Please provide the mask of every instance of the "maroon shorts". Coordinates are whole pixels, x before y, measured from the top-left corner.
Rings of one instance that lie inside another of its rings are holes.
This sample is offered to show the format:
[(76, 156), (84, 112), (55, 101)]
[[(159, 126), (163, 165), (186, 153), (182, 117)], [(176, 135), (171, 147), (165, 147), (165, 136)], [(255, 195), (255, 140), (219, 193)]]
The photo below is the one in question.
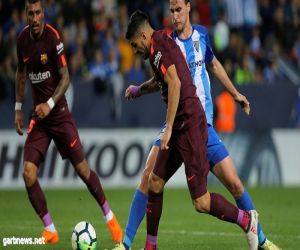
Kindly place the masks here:
[(153, 172), (162, 179), (167, 182), (182, 164), (183, 162), (185, 166), (185, 172), (189, 189), (192, 199), (199, 198), (207, 192), (207, 177), (209, 170), (209, 164), (207, 158), (207, 127), (206, 120), (204, 119), (193, 126), (179, 130), (173, 130), (169, 145), (169, 150), (160, 150), (157, 158)]
[[(71, 157), (77, 159), (78, 163), (84, 159), (83, 149), (75, 123), (72, 116), (67, 107), (63, 107), (55, 110), (52, 110), (48, 117), (42, 120), (38, 120), (33, 116), (29, 124), (27, 134), (27, 138), (24, 147), (24, 161), (34, 162), (38, 167), (44, 160), (50, 143), (52, 139), (53, 140), (59, 152), (63, 159)], [(78, 157), (75, 155), (78, 154)]]

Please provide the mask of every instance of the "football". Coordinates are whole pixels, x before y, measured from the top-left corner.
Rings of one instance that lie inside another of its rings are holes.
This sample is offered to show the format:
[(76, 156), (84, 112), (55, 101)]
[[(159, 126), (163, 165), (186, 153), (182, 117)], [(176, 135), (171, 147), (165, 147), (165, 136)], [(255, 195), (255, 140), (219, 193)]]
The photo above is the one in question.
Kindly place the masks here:
[(95, 250), (96, 248), (97, 240), (96, 233), (94, 228), (90, 223), (85, 221), (81, 221), (75, 226), (73, 230), (71, 239), (72, 249), (75, 250)]

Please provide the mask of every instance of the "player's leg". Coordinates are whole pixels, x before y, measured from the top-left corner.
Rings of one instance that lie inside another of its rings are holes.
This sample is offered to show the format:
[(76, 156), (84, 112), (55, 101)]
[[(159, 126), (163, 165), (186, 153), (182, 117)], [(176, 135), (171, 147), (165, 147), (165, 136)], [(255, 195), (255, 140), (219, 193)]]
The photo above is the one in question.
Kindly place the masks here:
[(44, 230), (41, 237), (44, 237), (45, 243), (57, 243), (59, 240), (58, 234), (55, 227), (50, 214), (48, 211), (46, 199), (44, 194), (41, 188), (37, 177), (38, 175), (38, 168), (40, 164), (44, 159), (46, 153), (50, 142), (50, 140), (46, 132), (44, 132), (42, 128), (37, 125), (33, 127), (28, 132), (28, 136), (24, 146), (24, 156), (23, 173), (23, 177), (28, 195), (30, 201), (32, 206), (42, 221), (44, 225)]
[(157, 236), (159, 223), (162, 212), (163, 200), (163, 191), (165, 183), (165, 181), (158, 176), (156, 175), (152, 172), (150, 175), (149, 182), (148, 200), (147, 207), (147, 233), (145, 247), (146, 250), (156, 250), (157, 240)]
[(146, 209), (148, 200), (148, 186), (149, 176), (154, 167), (159, 149), (160, 143), (160, 136), (163, 132), (166, 126), (163, 126), (158, 136), (154, 142), (147, 159), (140, 183), (136, 190), (132, 200), (125, 232), (123, 243), (117, 245), (112, 250), (129, 250), (132, 244), (138, 228), (146, 213)]
[(207, 149), (206, 140), (207, 142), (206, 124), (200, 122), (199, 126), (192, 127), (180, 134), (178, 139), (180, 147), (179, 149), (185, 164), (185, 170), (187, 178), (187, 182), (194, 206), (198, 212), (209, 214), (222, 220), (234, 223), (238, 225), (247, 233), (248, 243), (251, 250), (256, 250), (258, 246), (257, 229), (257, 216), (256, 211), (251, 211), (251, 213), (239, 209), (228, 201), (221, 195), (216, 193), (209, 193), (207, 190), (207, 176), (210, 168), (207, 156)]
[(63, 119), (58, 127), (53, 127), (50, 131), (57, 148), (61, 155), (63, 159), (69, 158), (74, 168), (77, 173), (87, 186), (90, 192), (93, 196), (101, 208), (105, 218), (109, 230), (112, 236), (113, 241), (118, 242), (122, 242), (123, 236), (123, 232), (115, 216), (111, 210), (105, 196), (103, 189), (101, 185), (100, 180), (95, 172), (91, 170), (85, 158), (82, 145), (80, 139), (75, 123), (70, 113), (66, 113), (62, 118)]
[(159, 150), (153, 171), (150, 175), (149, 180), (148, 198), (147, 211), (147, 236), (145, 246), (145, 250), (156, 250), (157, 240), (157, 235), (159, 223), (162, 211), (163, 201), (163, 191), (164, 187), (167, 182), (173, 175), (182, 164), (182, 159), (176, 148), (174, 146), (173, 142), (173, 138), (171, 137), (168, 150)]
[[(229, 222), (239, 225), (246, 234), (249, 247), (250, 250), (256, 250), (258, 246), (257, 227), (258, 219), (258, 215), (255, 210), (245, 211), (238, 208), (225, 199), (222, 195), (215, 193), (211, 193), (207, 192), (201, 196), (197, 198), (193, 199), (193, 203), (197, 211), (201, 213), (206, 213), (218, 218), (218, 219)], [(191, 192), (191, 195), (193, 196), (196, 194)]]
[(77, 173), (84, 182), (90, 192), (97, 202), (101, 209), (106, 221), (107, 226), (112, 236), (113, 241), (118, 242), (116, 243), (122, 242), (123, 236), (123, 232), (120, 226), (116, 217), (110, 208), (109, 204), (105, 196), (103, 189), (101, 185), (100, 180), (95, 172), (91, 170), (86, 160), (82, 148), (72, 153), (70, 159), (70, 160), (75, 169)]
[[(236, 171), (236, 168), (232, 159), (229, 155), (224, 145), (213, 128), (214, 127), (208, 127), (208, 156), (211, 167), (211, 170), (215, 176), (219, 179), (230, 192), (235, 199), (237, 205), (240, 209), (248, 211), (255, 210), (254, 205), (249, 194), (243, 185)], [(275, 244), (266, 239), (259, 222), (258, 227), (258, 234), (259, 244), (262, 248), (267, 250), (270, 249), (270, 244), (274, 250), (279, 249)]]
[(154, 144), (151, 149), (148, 156), (139, 186), (136, 190), (132, 200), (124, 236), (123, 245), (119, 244), (115, 246), (114, 250), (130, 249), (132, 244), (138, 228), (144, 217), (146, 213), (147, 204), (148, 200), (148, 184), (149, 176), (154, 167), (159, 149), (158, 145)]
[(59, 237), (53, 222), (50, 214), (48, 211), (46, 199), (44, 194), (40, 186), (39, 182), (37, 178), (38, 172), (38, 167), (33, 163), (25, 160), (24, 165), (23, 176), (26, 188), (30, 202), (35, 211), (39, 216), (42, 221), (44, 226), (44, 230), (42, 234), (45, 243), (56, 243), (59, 241)]

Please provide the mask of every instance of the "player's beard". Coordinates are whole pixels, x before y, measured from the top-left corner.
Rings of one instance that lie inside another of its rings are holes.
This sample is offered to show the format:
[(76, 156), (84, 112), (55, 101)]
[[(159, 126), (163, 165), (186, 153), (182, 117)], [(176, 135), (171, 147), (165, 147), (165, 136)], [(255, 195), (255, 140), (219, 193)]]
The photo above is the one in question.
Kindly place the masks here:
[(147, 49), (147, 46), (144, 42), (143, 45), (144, 49), (141, 51), (140, 52), (141, 55), (144, 60), (147, 60), (149, 57), (149, 53)]
[(149, 53), (147, 52), (146, 51), (143, 55), (143, 59), (146, 60), (149, 58)]
[(43, 25), (45, 24), (41, 23), (43, 24), (32, 24), (30, 28), (31, 34), (34, 38), (38, 38), (41, 34), (43, 29)]

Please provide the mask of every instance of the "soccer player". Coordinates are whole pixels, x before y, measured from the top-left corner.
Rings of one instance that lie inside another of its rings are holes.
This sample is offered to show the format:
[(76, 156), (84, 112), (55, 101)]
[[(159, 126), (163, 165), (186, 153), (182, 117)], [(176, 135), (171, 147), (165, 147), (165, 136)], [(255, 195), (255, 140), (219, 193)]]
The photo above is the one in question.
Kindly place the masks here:
[[(127, 28), (126, 37), (130, 42), (135, 54), (141, 55), (145, 60), (149, 58), (150, 64), (154, 73), (154, 77), (145, 92), (149, 92), (160, 89), (162, 98), (167, 106), (167, 111), (165, 127), (160, 136), (160, 145), (154, 167), (149, 177), (148, 190), (147, 217), (147, 237), (145, 245), (145, 250), (153, 250), (157, 249), (157, 233), (162, 210), (163, 194), (164, 185), (184, 162), (188, 186), (196, 210), (201, 213), (206, 213), (216, 217), (222, 220), (234, 223), (238, 225), (246, 232), (249, 246), (251, 250), (257, 249), (258, 245), (257, 228), (257, 214), (255, 210), (247, 211), (239, 209), (228, 201), (221, 195), (207, 192), (207, 177), (209, 170), (209, 164), (207, 158), (207, 126), (205, 114), (200, 101), (196, 93), (196, 88), (194, 84), (185, 59), (180, 49), (172, 39), (163, 31), (156, 31), (150, 26), (148, 16), (141, 11), (137, 11), (132, 14)], [(122, 246), (126, 248), (126, 243)]]
[[(210, 165), (210, 171), (224, 184), (234, 197), (239, 209), (250, 210), (255, 208), (249, 195), (238, 176), (232, 159), (229, 155), (227, 150), (212, 126), (213, 110), (213, 105), (210, 90), (210, 83), (206, 65), (211, 71), (220, 81), (237, 102), (240, 103), (246, 113), (249, 114), (250, 110), (250, 105), (247, 99), (237, 91), (228, 77), (223, 67), (214, 55), (210, 43), (206, 28), (199, 25), (191, 25), (189, 17), (190, 7), (190, 1), (186, 0), (170, 0), (170, 9), (172, 18), (175, 28), (172, 37), (180, 47), (188, 63), (194, 84), (197, 88), (197, 93), (205, 110), (208, 126), (208, 140), (207, 144), (208, 158)], [(146, 212), (147, 198), (148, 177), (155, 163), (159, 149), (160, 139), (158, 138), (154, 143), (149, 154), (143, 174), (139, 185), (135, 193), (132, 201), (124, 238), (123, 243), (115, 247), (115, 250), (129, 249), (131, 246), (138, 228)], [(151, 86), (155, 85), (155, 77), (139, 86), (132, 85), (128, 87), (125, 94), (128, 99), (132, 99), (157, 90)], [(259, 223), (258, 227), (259, 243), (261, 249), (278, 250), (277, 246), (266, 238)]]
[(85, 157), (83, 149), (76, 126), (67, 105), (66, 99), (64, 95), (69, 85), (69, 75), (64, 51), (64, 47), (59, 34), (52, 26), (44, 23), (44, 12), (42, 0), (27, 0), (25, 8), (28, 25), (24, 29), (18, 38), (17, 45), (17, 49), (18, 63), (16, 75), (15, 127), (18, 134), (23, 136), (23, 116), (21, 108), (24, 97), (25, 82), (28, 76), (31, 83), (33, 102), (34, 105), (27, 133), (27, 138), (24, 147), (23, 175), (29, 199), (34, 209), (44, 224), (44, 230), (42, 234), (46, 243), (58, 243), (59, 237), (50, 214), (47, 208), (46, 199), (37, 178), (39, 166), (44, 159), (50, 143), (53, 140), (62, 157), (70, 160), (76, 171), (100, 206), (105, 217), (108, 228), (112, 236), (114, 242), (122, 242), (123, 233), (115, 216), (110, 208), (106, 198), (99, 179), (95, 172), (91, 170)]

